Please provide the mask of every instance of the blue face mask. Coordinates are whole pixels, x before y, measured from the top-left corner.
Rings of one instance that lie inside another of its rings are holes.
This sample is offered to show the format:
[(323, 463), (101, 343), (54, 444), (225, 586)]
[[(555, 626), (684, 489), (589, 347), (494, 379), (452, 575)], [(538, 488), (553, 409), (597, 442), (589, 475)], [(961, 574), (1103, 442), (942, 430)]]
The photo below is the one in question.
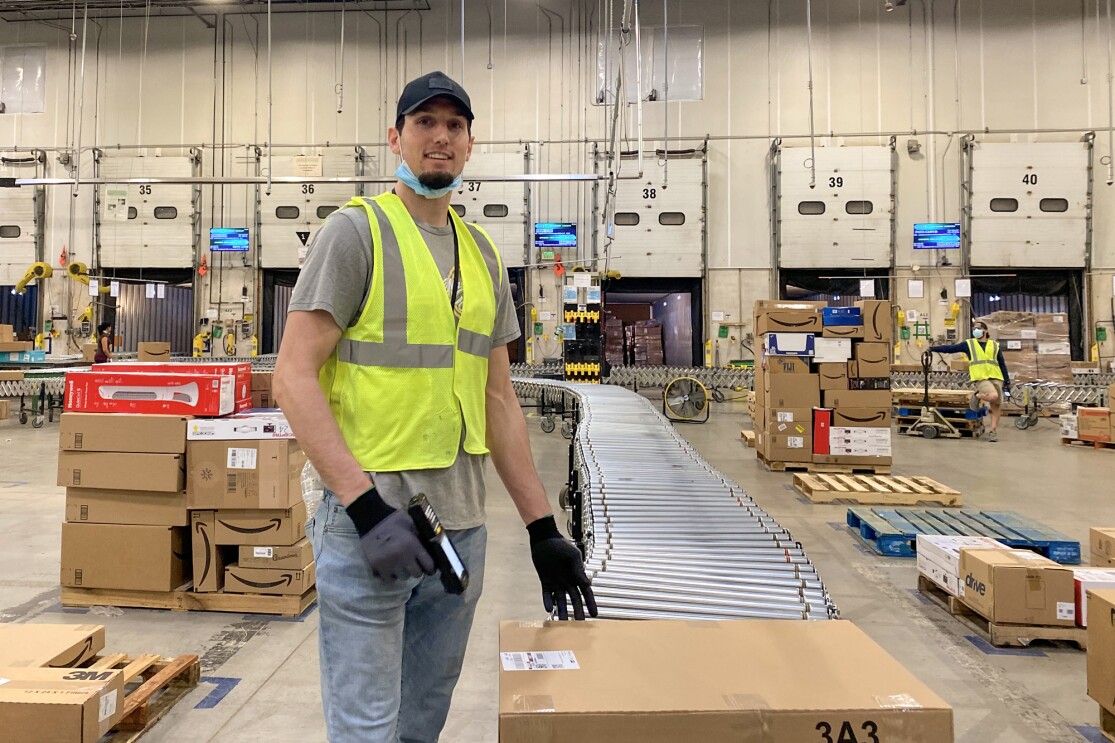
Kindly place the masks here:
[(422, 184), (404, 160), (396, 169), (395, 174), (398, 180), (410, 188), (419, 195), (427, 199), (436, 199), (461, 188), (463, 182), (460, 175), (448, 186), (440, 189), (432, 189)]
[(981, 339), (984, 333), (983, 328), (975, 328), (972, 332), (973, 337), (977, 339)]

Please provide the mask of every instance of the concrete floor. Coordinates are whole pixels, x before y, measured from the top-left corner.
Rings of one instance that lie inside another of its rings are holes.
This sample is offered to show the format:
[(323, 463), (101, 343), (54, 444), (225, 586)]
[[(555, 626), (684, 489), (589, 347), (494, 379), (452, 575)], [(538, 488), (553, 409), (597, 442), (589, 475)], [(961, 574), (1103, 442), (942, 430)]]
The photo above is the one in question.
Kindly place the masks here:
[[(145, 741), (306, 742), (325, 741), (318, 688), (317, 611), (295, 620), (212, 613), (184, 613), (131, 609), (108, 613), (59, 607), (57, 586), (63, 490), (55, 486), (57, 426), (38, 430), (5, 420), (0, 425), (0, 541), (0, 622), (104, 623), (108, 629), (108, 651), (201, 654), (204, 682), (145, 737)], [(741, 485), (805, 545), (846, 619), (854, 621), (956, 708), (956, 740), (965, 743), (1044, 743), (1097, 740), (1095, 731), (1075, 728), (1096, 725), (1097, 707), (1085, 694), (1085, 654), (1075, 649), (1045, 646), (1020, 652), (987, 652), (967, 637), (972, 633), (935, 606), (925, 604), (915, 593), (916, 569), (912, 560), (887, 559), (868, 554), (843, 524), (846, 506), (812, 505), (796, 496), (788, 474), (766, 473), (738, 436), (748, 417), (739, 402), (717, 406), (710, 423), (681, 429), (707, 460)], [(1088, 526), (1115, 523), (1115, 503), (1111, 499), (1115, 454), (1059, 445), (1056, 424), (1046, 419), (1035, 429), (1019, 433), (1008, 422), (997, 444), (900, 438), (895, 445), (895, 474), (931, 476), (963, 492), (968, 506), (1018, 511), (1086, 543)], [(502, 619), (540, 619), (543, 614), (525, 533), (503, 488), (490, 472), (488, 571), (464, 671), (442, 741), (453, 743), (496, 742), (497, 628)], [(543, 434), (533, 416), (529, 421), (535, 460), (552, 495), (564, 481), (568, 447), (558, 433)]]

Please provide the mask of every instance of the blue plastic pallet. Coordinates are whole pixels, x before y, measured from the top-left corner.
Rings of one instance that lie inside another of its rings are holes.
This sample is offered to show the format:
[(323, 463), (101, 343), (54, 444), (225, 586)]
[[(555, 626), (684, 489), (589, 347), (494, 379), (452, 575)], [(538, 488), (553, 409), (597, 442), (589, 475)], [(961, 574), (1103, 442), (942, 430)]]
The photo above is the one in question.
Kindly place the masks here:
[(880, 555), (896, 557), (916, 557), (916, 534), (991, 537), (1011, 547), (1029, 549), (1061, 564), (1076, 565), (1081, 563), (1081, 544), (1063, 534), (1013, 512), (983, 511), (972, 509), (958, 509), (871, 508), (861, 507), (848, 509), (846, 523)]
[[(979, 411), (973, 411), (968, 408), (959, 409), (943, 408), (937, 408), (946, 418), (952, 418), (974, 420), (982, 417), (987, 414), (987, 410), (983, 408)], [(913, 417), (921, 415), (922, 407), (898, 407), (896, 414), (901, 417)]]

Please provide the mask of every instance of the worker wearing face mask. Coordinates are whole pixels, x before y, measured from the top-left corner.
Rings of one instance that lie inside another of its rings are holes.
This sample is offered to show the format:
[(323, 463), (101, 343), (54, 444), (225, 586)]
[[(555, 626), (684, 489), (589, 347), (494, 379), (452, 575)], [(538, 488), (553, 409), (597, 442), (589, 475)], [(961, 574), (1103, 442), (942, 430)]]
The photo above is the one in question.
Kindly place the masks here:
[(998, 343), (990, 338), (987, 323), (977, 321), (973, 323), (972, 337), (962, 343), (952, 345), (932, 346), (929, 351), (943, 353), (965, 353), (969, 359), (969, 375), (976, 388), (970, 402), (970, 409), (978, 412), (985, 403), (989, 406), (990, 427), (985, 437), (988, 442), (998, 442), (997, 431), (1001, 415), (1001, 404), (1005, 394), (1009, 398), (1010, 380), (1009, 375), (1001, 349)]

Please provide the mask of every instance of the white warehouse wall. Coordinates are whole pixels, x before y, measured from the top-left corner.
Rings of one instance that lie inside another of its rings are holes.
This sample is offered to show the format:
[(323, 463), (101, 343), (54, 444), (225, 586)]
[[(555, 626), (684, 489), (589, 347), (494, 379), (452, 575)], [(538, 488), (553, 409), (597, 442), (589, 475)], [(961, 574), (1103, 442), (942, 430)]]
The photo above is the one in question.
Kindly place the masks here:
[[(532, 141), (535, 172), (574, 173), (592, 171), (589, 141), (606, 137), (608, 109), (590, 104), (596, 90), (596, 49), (607, 2), (554, 0), (549, 18), (532, 2), (468, 3), (462, 70), (459, 5), (431, 0), (431, 10), (418, 13), (345, 13), (344, 112), (336, 112), (340, 19), (336, 13), (275, 13), (272, 34), (273, 120), (269, 129), (266, 16), (226, 15), (215, 31), (195, 17), (153, 18), (146, 27), (143, 18), (98, 19), (69, 40), (69, 24), (0, 23), (0, 44), (47, 44), (47, 110), (44, 114), (0, 115), (0, 149), (147, 146), (127, 154), (181, 154), (202, 146), (204, 175), (249, 173), (244, 145), (366, 145), (389, 173), (395, 161), (379, 147), (394, 114), (394, 101), (405, 80), (437, 67), (462, 80), (473, 98), (479, 142)], [(880, 0), (834, 0), (813, 5), (814, 118), (818, 146), (884, 145), (893, 134), (898, 139), (896, 274), (905, 276), (916, 261), (908, 239), (915, 221), (959, 219), (959, 137), (955, 132), (978, 131), (979, 142), (1068, 142), (1107, 126), (1110, 106), (1106, 85), (1106, 25), (1095, 3), (1072, 0), (969, 0), (959, 3), (918, 0), (887, 14)], [(692, 147), (709, 136), (707, 310), (727, 313), (730, 321), (749, 322), (751, 302), (772, 292), (768, 150), (776, 137), (787, 147), (809, 144), (805, 3), (800, 0), (668, 2), (640, 4), (643, 29), (662, 25), (665, 5), (670, 27), (695, 24), (703, 28), (704, 100), (643, 105), (645, 149), (661, 147), (668, 128), (670, 148)], [(1115, 268), (1115, 188), (1104, 185), (1108, 138), (1103, 130), (1097, 135), (1092, 302), (1095, 319), (1108, 321)], [(89, 260), (92, 252), (92, 189), (48, 188), (46, 254), (55, 264), (63, 243), (77, 259)], [(578, 220), (588, 235), (592, 189), (564, 184), (532, 187), (535, 220)], [(255, 207), (252, 188), (202, 188), (202, 232), (215, 222), (247, 219)], [(223, 301), (238, 300), (245, 282), (260, 290), (251, 269), (226, 277)], [(954, 272), (923, 265), (928, 298), (937, 282), (949, 287)], [(942, 315), (934, 300), (909, 300), (895, 293), (906, 307)], [(67, 175), (54, 152), (48, 164), (49, 176)], [(276, 148), (276, 154), (314, 153), (313, 147)], [(922, 153), (907, 155), (906, 140), (918, 139)], [(635, 129), (629, 124), (624, 149), (635, 148)], [(532, 280), (554, 284), (548, 271)], [(88, 152), (81, 172), (92, 173)], [(1115, 356), (1115, 340), (1103, 352)]]

